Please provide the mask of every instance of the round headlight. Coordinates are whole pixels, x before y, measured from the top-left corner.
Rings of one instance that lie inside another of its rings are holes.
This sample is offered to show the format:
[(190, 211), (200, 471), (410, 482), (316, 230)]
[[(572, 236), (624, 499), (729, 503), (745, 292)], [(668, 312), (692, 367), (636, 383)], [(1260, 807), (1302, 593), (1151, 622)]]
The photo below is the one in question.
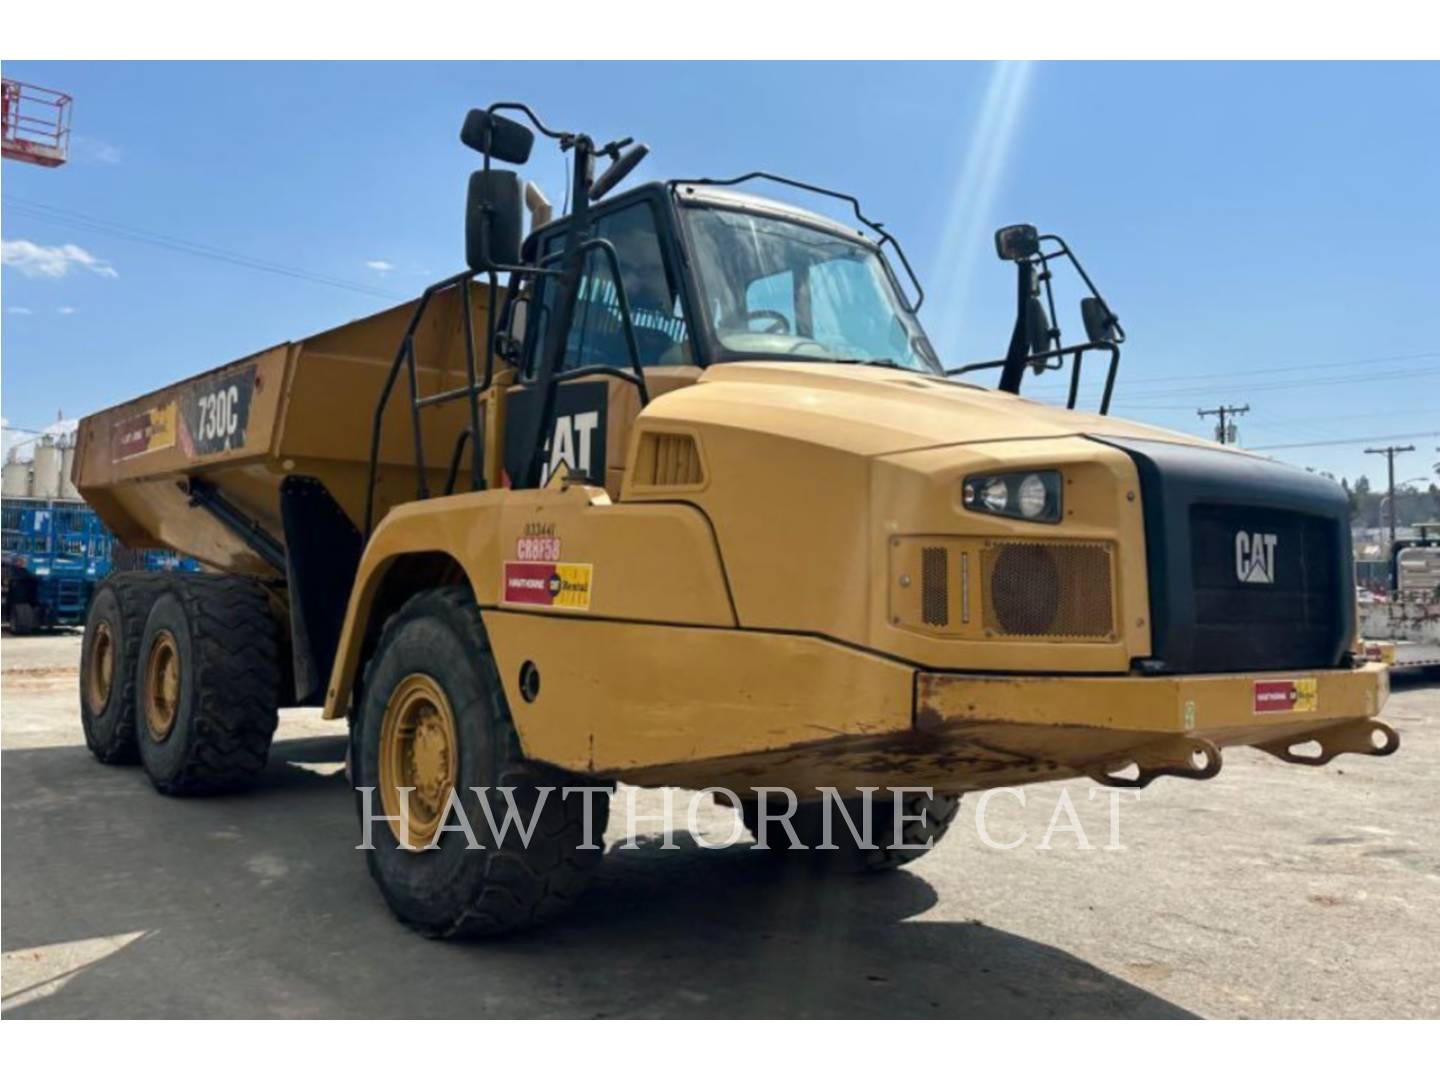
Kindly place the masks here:
[(989, 482), (984, 491), (984, 502), (986, 507), (993, 512), (1004, 512), (1008, 502), (1008, 488), (1006, 482), (1002, 479), (994, 479)]
[(1021, 481), (1018, 491), (1018, 506), (1025, 518), (1037, 518), (1045, 512), (1047, 501), (1047, 492), (1045, 482), (1037, 474), (1029, 474)]

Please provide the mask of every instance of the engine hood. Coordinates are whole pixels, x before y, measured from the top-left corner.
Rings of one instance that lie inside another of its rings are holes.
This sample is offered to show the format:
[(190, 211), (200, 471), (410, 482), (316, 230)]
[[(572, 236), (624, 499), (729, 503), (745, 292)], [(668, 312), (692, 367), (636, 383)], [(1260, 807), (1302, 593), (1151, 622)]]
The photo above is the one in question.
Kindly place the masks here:
[(657, 418), (685, 419), (768, 432), (867, 456), (880, 456), (942, 446), (1021, 438), (1052, 438), (1079, 435), (1139, 438), (1214, 448), (1214, 444), (1156, 427), (1058, 407), (933, 376), (870, 366), (796, 362), (732, 362), (709, 366), (693, 387), (657, 398), (645, 412)]

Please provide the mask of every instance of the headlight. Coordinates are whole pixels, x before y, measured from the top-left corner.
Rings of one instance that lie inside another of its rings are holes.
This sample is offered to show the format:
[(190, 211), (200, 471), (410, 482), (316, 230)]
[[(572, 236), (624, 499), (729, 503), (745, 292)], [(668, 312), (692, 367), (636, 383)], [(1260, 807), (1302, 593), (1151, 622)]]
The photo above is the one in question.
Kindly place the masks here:
[(985, 508), (992, 512), (1003, 513), (1009, 502), (1009, 491), (1005, 480), (997, 478), (987, 482), (984, 487), (983, 499)]
[(1048, 501), (1048, 493), (1044, 482), (1038, 474), (1029, 474), (1021, 481), (1018, 491), (1018, 505), (1024, 517), (1034, 519), (1043, 515)]
[(962, 501), (965, 508), (972, 511), (1011, 517), (1039, 523), (1055, 523), (1061, 519), (1061, 475), (1057, 470), (966, 477), (963, 485)]

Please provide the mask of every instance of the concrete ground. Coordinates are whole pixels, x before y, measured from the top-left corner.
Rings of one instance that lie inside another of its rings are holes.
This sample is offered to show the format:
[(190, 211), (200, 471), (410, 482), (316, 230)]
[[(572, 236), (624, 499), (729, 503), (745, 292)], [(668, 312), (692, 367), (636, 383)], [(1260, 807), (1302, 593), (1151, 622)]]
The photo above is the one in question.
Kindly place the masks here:
[[(1402, 750), (1388, 759), (1341, 757), (1322, 769), (1285, 765), (1253, 751), (1230, 751), (1220, 776), (1203, 784), (1166, 778), (1119, 805), (1119, 850), (1113, 850), (1109, 792), (1080, 781), (1025, 789), (1025, 806), (1005, 793), (992, 798), (986, 820), (993, 840), (1020, 846), (999, 851), (981, 843), (971, 797), (946, 842), (906, 871), (827, 882), (784, 871), (744, 847), (707, 852), (685, 837), (669, 852), (651, 835), (634, 850), (610, 850), (600, 876), (569, 919), (513, 940), (457, 944), (430, 942), (396, 924), (367, 876), (341, 763), (344, 739), (312, 713), (286, 714), (261, 788), (243, 796), (182, 801), (157, 796), (139, 769), (99, 766), (84, 749), (76, 702), (77, 635), (3, 641), (3, 1011), (9, 1017), (310, 1016), (1403, 1017), (1440, 1017), (1440, 786), (1440, 684), (1399, 680), (1384, 717), (1402, 733)], [(710, 806), (701, 819), (705, 836), (725, 836), (732, 814)], [(1056, 810), (1067, 795), (1090, 848)], [(623, 805), (612, 817), (612, 843), (625, 832)], [(640, 813), (658, 812), (659, 794), (642, 795)]]

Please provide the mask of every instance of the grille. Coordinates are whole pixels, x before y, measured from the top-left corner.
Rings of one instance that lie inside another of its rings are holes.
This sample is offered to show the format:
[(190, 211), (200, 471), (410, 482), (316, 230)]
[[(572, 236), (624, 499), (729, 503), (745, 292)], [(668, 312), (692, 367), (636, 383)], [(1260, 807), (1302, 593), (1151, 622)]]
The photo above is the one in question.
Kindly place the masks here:
[(678, 486), (697, 485), (703, 482), (704, 476), (695, 439), (687, 434), (647, 432), (643, 437), (638, 455), (636, 482), (653, 486)]
[[(1338, 598), (1341, 592), (1335, 523), (1320, 517), (1260, 508), (1202, 504), (1191, 507), (1191, 574), (1194, 591), (1194, 654), (1200, 670), (1259, 669), (1330, 665), (1340, 627)], [(1237, 536), (1265, 537), (1270, 556), (1264, 581), (1241, 580)]]
[(948, 551), (943, 547), (934, 546), (922, 548), (922, 619), (925, 624), (938, 627), (945, 626), (949, 620)]
[(982, 552), (982, 575), (984, 583), (984, 625), (987, 633), (1013, 637), (1110, 638), (1114, 633), (1113, 571), (1110, 545), (1103, 543), (1001, 542), (989, 543)]

